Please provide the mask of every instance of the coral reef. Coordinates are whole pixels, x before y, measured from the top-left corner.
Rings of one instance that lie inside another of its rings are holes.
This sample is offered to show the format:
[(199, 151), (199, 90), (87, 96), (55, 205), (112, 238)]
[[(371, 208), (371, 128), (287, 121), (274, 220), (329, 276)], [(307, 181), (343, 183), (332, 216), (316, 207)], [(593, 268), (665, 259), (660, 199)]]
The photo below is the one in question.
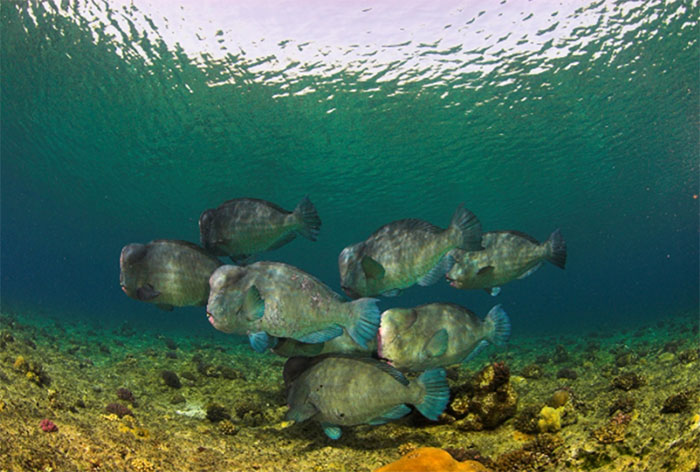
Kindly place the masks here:
[(176, 373), (172, 371), (168, 370), (161, 371), (161, 376), (165, 384), (170, 387), (178, 389), (182, 387), (181, 381)]
[[(338, 443), (330, 443), (315, 423), (291, 425), (283, 420), (287, 411), (282, 375), (284, 360), (269, 354), (259, 355), (233, 337), (198, 336), (191, 333), (149, 331), (149, 325), (130, 322), (120, 331), (121, 320), (106, 328), (89, 323), (75, 323), (68, 317), (61, 320), (0, 315), (0, 421), (4, 441), (0, 441), (0, 470), (25, 471), (71, 470), (177, 471), (255, 470), (277, 472), (293, 470), (354, 470), (368, 472), (383, 466), (420, 447), (431, 446), (447, 450), (457, 462), (476, 461), (491, 471), (575, 471), (618, 472), (623, 470), (692, 472), (697, 469), (700, 452), (700, 417), (697, 410), (700, 376), (694, 356), (696, 348), (688, 342), (689, 324), (697, 323), (697, 312), (667, 318), (662, 327), (640, 326), (626, 332), (597, 328), (595, 337), (534, 336), (513, 338), (507, 349), (450, 369), (453, 403), (440, 422), (418, 421), (419, 413), (385, 425), (348, 427)], [(182, 386), (178, 389), (169, 388), (159, 374), (164, 370), (176, 372)], [(615, 381), (626, 386), (632, 372), (646, 383), (630, 390), (613, 387)], [(556, 372), (565, 367), (576, 368), (577, 379), (557, 379)], [(558, 412), (560, 429), (553, 433), (541, 432), (538, 423), (557, 424), (553, 419)], [(551, 361), (557, 344), (563, 345), (568, 360), (557, 363)], [(38, 425), (47, 418), (60, 429), (56, 434), (45, 433)], [(26, 375), (43, 371), (52, 383), (38, 383)], [(624, 366), (618, 366), (616, 360), (632, 352)], [(171, 338), (178, 348), (169, 350), (164, 339)], [(498, 415), (510, 406), (509, 415)], [(529, 365), (535, 374), (527, 377)]]
[(518, 395), (509, 381), (510, 373), (509, 369), (503, 362), (495, 362), (482, 369), (474, 378), (460, 387), (448, 407), (447, 412), (458, 420), (453, 423), (460, 430), (479, 430), (495, 428), (504, 421), (514, 415), (516, 411)]
[(600, 427), (593, 431), (593, 435), (600, 443), (609, 444), (623, 441), (629, 424), (632, 419), (632, 415), (621, 412), (617, 412), (605, 425)]
[(612, 382), (612, 386), (617, 389), (620, 389), (625, 391), (629, 391), (633, 389), (637, 389), (646, 384), (646, 382), (644, 378), (633, 372), (625, 372), (614, 378)]
[(134, 416), (133, 412), (126, 406), (119, 403), (110, 403), (105, 408), (108, 413), (113, 414), (120, 418), (127, 416)]
[(689, 410), (690, 404), (690, 400), (693, 392), (689, 389), (678, 394), (672, 395), (667, 398), (664, 402), (660, 413), (678, 413)]

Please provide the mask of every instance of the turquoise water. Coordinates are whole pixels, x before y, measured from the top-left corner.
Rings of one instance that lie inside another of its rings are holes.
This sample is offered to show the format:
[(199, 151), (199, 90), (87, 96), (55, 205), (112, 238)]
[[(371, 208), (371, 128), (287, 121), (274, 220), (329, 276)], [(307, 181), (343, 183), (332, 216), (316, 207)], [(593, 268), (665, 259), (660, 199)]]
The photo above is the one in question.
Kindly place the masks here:
[(307, 193), (324, 221), (318, 242), (300, 239), (262, 258), (289, 262), (313, 274), (339, 292), (337, 253), (389, 221), (415, 216), (445, 228), (459, 202), (479, 216), (485, 230), (515, 229), (542, 240), (559, 227), (570, 248), (566, 272), (547, 265), (530, 278), (507, 285), (495, 300), (482, 291), (456, 291), (443, 282), (429, 288), (412, 288), (399, 298), (382, 300), (382, 308), (452, 300), (484, 315), (496, 300), (509, 312), (515, 333), (636, 325), (671, 312), (698, 309), (698, 52), (698, 2), (573, 2), (567, 5), (501, 2), (370, 3), (308, 4), (302, 9), (289, 1), (256, 6), (255, 2), (92, 2), (2, 2), (1, 62), (2, 310), (28, 308), (49, 316), (90, 318), (109, 325), (136, 319), (155, 328), (212, 331), (200, 307), (166, 313), (128, 298), (119, 290), (119, 251), (128, 243), (169, 237), (197, 242), (199, 213), (233, 197), (260, 197), (290, 209)]

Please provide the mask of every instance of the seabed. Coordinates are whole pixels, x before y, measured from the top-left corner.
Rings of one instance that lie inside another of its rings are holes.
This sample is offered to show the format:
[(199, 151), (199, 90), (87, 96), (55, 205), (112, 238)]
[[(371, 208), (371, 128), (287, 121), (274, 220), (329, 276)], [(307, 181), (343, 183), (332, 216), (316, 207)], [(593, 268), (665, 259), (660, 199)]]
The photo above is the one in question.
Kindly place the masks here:
[[(315, 422), (293, 425), (284, 422), (286, 407), (282, 370), (285, 359), (270, 354), (256, 355), (248, 346), (203, 338), (166, 336), (125, 325), (107, 331), (86, 323), (74, 323), (18, 312), (0, 314), (0, 471), (372, 471), (417, 448), (428, 446), (446, 449), (456, 460), (477, 460), (492, 471), (698, 471), (700, 454), (700, 376), (698, 344), (698, 311), (668, 315), (651, 324), (620, 331), (599, 330), (572, 336), (513, 337), (505, 350), (488, 350), (469, 363), (447, 370), (455, 399), (438, 424), (423, 421), (418, 413), (382, 426), (345, 428), (339, 441), (329, 440)], [(485, 414), (500, 423), (487, 430), (470, 400), (480, 380), (499, 372), (500, 383)], [(517, 408), (500, 406), (498, 401), (514, 401), (517, 396)]]

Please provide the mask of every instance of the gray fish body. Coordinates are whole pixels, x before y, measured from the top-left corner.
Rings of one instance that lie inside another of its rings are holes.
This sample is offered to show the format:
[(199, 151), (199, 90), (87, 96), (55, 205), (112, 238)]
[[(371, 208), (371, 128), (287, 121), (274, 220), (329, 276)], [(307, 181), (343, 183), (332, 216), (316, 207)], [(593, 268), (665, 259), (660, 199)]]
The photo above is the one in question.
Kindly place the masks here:
[[(228, 333), (249, 334), (263, 332), (272, 337), (290, 338), (311, 343), (326, 341), (313, 334), (335, 329), (337, 333), (324, 335), (335, 337), (341, 335), (344, 329), (353, 331), (355, 324), (369, 313), (374, 320), (366, 339), (374, 338), (379, 321), (379, 313), (374, 299), (362, 299), (351, 302), (347, 301), (313, 276), (295, 267), (283, 263), (262, 261), (246, 266), (222, 266), (211, 275), (210, 282), (211, 290), (207, 307), (210, 321), (215, 328)], [(264, 309), (254, 314), (248, 309), (247, 300), (253, 292), (258, 294)]]
[(312, 417), (319, 422), (347, 426), (365, 424), (383, 415), (396, 406), (407, 403), (414, 404), (419, 402), (424, 393), (422, 387), (416, 382), (405, 385), (385, 370), (378, 366), (379, 362), (368, 359), (356, 359), (340, 357), (329, 357), (313, 365), (299, 376), (293, 383), (289, 392), (288, 401), (290, 408), (288, 418), (297, 421), (303, 421)]
[(566, 257), (566, 246), (557, 229), (548, 240), (542, 243), (523, 233), (512, 231), (497, 231), (484, 233), (482, 243), (485, 250), (468, 252), (459, 250), (453, 251), (454, 264), (446, 277), (453, 287), (461, 289), (488, 289), (502, 285), (518, 278), (523, 278), (529, 275), (537, 269), (543, 261), (549, 261), (564, 269)]
[(447, 303), (432, 303), (412, 308), (392, 308), (382, 313), (382, 319), (378, 337), (378, 355), (400, 370), (411, 371), (419, 371), (439, 367), (445, 367), (463, 362), (484, 341), (500, 343), (505, 341), (509, 333), (508, 318), (499, 306), (495, 307), (483, 321), (469, 310), (458, 305)]
[(310, 239), (315, 240), (321, 224), (313, 204), (305, 197), (292, 213), (270, 202), (258, 199), (243, 198), (227, 201), (217, 208), (204, 211), (199, 220), (201, 242), (203, 247), (220, 256), (229, 256), (235, 260), (242, 260), (251, 255), (278, 248), (293, 240), (299, 233)]
[(156, 240), (146, 244), (129, 244), (122, 249), (120, 257), (120, 284), (124, 292), (131, 298), (158, 305), (162, 308), (169, 309), (173, 306), (200, 306), (206, 304), (209, 293), (209, 277), (222, 264), (219, 260), (196, 245), (185, 241), (171, 240)]
[(470, 212), (460, 207), (457, 211), (449, 228), (442, 229), (422, 220), (412, 219), (399, 220), (381, 227), (364, 241), (347, 247), (339, 255), (339, 266), (341, 285), (347, 294), (353, 298), (394, 293), (418, 283), (422, 285), (428, 285), (435, 282), (438, 277), (430, 277), (431, 271), (437, 271), (439, 277), (443, 277), (450, 265), (449, 252), (455, 248), (476, 249), (480, 248), (481, 228), (477, 218)]

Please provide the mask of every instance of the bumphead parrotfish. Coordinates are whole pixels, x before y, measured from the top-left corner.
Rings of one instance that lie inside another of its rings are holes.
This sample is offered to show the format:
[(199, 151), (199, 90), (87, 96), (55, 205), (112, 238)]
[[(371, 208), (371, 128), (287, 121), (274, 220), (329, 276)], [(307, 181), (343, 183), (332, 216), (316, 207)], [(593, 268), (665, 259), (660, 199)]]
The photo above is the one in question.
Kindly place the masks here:
[(498, 345), (505, 344), (510, 334), (510, 323), (506, 314), (499, 305), (493, 307), (483, 321), (469, 310), (459, 305), (448, 303), (433, 303), (411, 308), (393, 308), (383, 312), (378, 338), (378, 354), (380, 358), (385, 359), (393, 366), (403, 371), (420, 371), (431, 368), (444, 367), (460, 363), (473, 356), (489, 342)]
[(218, 208), (205, 210), (200, 216), (199, 223), (201, 243), (204, 248), (219, 256), (230, 256), (233, 261), (240, 262), (252, 255), (266, 251), (276, 249), (290, 242), (299, 234), (313, 241), (317, 238), (321, 225), (321, 221), (314, 206), (308, 198), (304, 197), (292, 213), (270, 202), (264, 200), (248, 198), (233, 199), (221, 204)]
[(193, 243), (176, 240), (155, 240), (147, 244), (129, 244), (122, 249), (120, 257), (120, 284), (123, 291), (130, 297), (140, 301), (154, 304), (165, 310), (172, 310), (174, 306), (200, 306), (206, 304), (209, 294), (209, 277), (222, 263), (215, 257)]
[(425, 372), (413, 381), (409, 381), (401, 372), (385, 363), (372, 359), (367, 359), (330, 356), (323, 358), (308, 359), (309, 367), (304, 370), (299, 368), (299, 358), (290, 358), (287, 363), (295, 363), (293, 374), (285, 367), (285, 377), (288, 382), (288, 400), (289, 410), (286, 416), (289, 421), (301, 422), (311, 419), (318, 421), (326, 434), (332, 439), (338, 439), (341, 435), (340, 426), (349, 426), (362, 424), (379, 425), (407, 415), (411, 410), (406, 404), (412, 404), (426, 417), (434, 421), (443, 412), (449, 400), (449, 390), (444, 369), (434, 369)]
[(353, 301), (347, 301), (313, 276), (293, 266), (277, 262), (262, 261), (246, 266), (223, 265), (210, 276), (211, 289), (207, 306), (208, 319), (214, 327), (224, 332), (248, 335), (253, 348), (260, 352), (275, 345), (277, 337), (290, 338), (306, 343), (321, 343), (342, 335), (345, 329), (355, 342), (364, 347), (375, 337), (380, 322), (380, 312), (376, 305), (376, 299), (366, 298)]
[(449, 252), (456, 248), (472, 251), (481, 250), (481, 224), (474, 214), (460, 206), (456, 211), (448, 228), (442, 229), (420, 219), (406, 219), (393, 222), (383, 226), (364, 241), (347, 247), (341, 253), (338, 260), (342, 289), (352, 298), (381, 295), (390, 296), (397, 295), (401, 290), (417, 283), (422, 286), (430, 285), (441, 279), (450, 268), (453, 262)]
[(500, 291), (500, 286), (513, 280), (525, 278), (535, 272), (541, 265), (543, 261), (548, 261), (561, 269), (565, 268), (567, 253), (566, 244), (558, 228), (551, 235), (547, 241), (540, 243), (535, 239), (527, 234), (515, 231), (496, 231), (484, 233), (482, 241), (484, 250), (473, 252), (454, 250), (452, 253), (455, 263), (446, 276), (451, 286), (460, 289), (485, 289), (492, 295), (497, 295)]

